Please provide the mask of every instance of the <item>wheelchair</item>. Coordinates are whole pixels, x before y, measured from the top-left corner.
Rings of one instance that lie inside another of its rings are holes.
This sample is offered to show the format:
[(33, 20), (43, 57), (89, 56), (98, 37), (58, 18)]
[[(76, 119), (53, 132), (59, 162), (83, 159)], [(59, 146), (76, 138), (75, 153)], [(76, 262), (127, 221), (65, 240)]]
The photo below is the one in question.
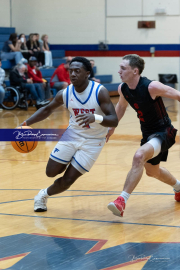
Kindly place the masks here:
[(28, 108), (28, 101), (27, 103), (28, 96), (27, 91), (26, 89), (20, 90), (22, 88), (18, 87), (7, 86), (5, 89), (5, 96), (2, 105), (3, 108), (7, 110), (12, 110), (16, 108), (17, 107), (27, 110)]

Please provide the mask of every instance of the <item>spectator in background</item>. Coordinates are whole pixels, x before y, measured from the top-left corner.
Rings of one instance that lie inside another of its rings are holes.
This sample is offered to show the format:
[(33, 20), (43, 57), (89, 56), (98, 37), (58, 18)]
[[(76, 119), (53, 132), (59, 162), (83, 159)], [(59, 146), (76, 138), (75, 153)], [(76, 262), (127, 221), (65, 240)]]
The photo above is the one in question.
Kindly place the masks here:
[(26, 72), (27, 68), (25, 65), (21, 64), (17, 65), (17, 67), (16, 65), (10, 73), (10, 82), (12, 86), (19, 86), (20, 88), (20, 90), (27, 89), (31, 93), (33, 100), (37, 101), (36, 102), (36, 105), (40, 105), (43, 106), (48, 104), (50, 102), (45, 100), (45, 95), (43, 90), (40, 84), (36, 83), (33, 83), (33, 81), (30, 77), (29, 79)]
[(42, 51), (44, 52), (45, 56), (45, 67), (52, 67), (52, 62), (53, 64), (52, 59), (52, 54), (49, 48), (48, 39), (48, 35), (42, 35), (41, 39), (43, 43), (42, 46)]
[(100, 80), (95, 78), (93, 67), (95, 66), (95, 61), (94, 60), (90, 60), (91, 65), (92, 67), (92, 71), (90, 75), (89, 80), (92, 80), (98, 83), (100, 83)]
[(36, 41), (40, 48), (40, 51), (42, 51), (42, 48), (43, 42), (40, 38), (40, 35), (38, 33), (34, 33), (34, 34), (36, 37)]
[(20, 39), (19, 40), (16, 33), (12, 33), (9, 38), (9, 40), (5, 41), (4, 45), (2, 49), (1, 58), (3, 60), (15, 60), (15, 62), (16, 64), (21, 63), (27, 63), (27, 61), (23, 56), (20, 50), (21, 45), (22, 43)]
[(37, 67), (37, 61), (36, 57), (32, 56), (29, 59), (29, 64), (27, 65), (28, 71), (28, 77), (31, 78), (32, 78), (33, 83), (37, 83), (41, 85), (42, 88), (45, 92), (45, 98), (48, 99), (49, 99), (51, 95), (50, 94), (50, 88), (48, 84), (47, 80), (46, 80), (42, 78), (42, 74), (41, 72)]
[(0, 58), (0, 113), (3, 109), (2, 110), (1, 105), (4, 99), (5, 93), (4, 86), (3, 88), (4, 85), (5, 73), (4, 69), (1, 68), (2, 65), (1, 60)]
[(28, 50), (26, 43), (26, 38), (25, 34), (20, 34), (19, 36), (19, 40), (21, 40), (22, 44), (21, 42), (21, 46), (20, 49), (24, 58), (28, 60), (29, 58), (33, 53), (33, 52), (32, 50)]
[(39, 42), (37, 42), (37, 39), (35, 34), (30, 34), (29, 37), (29, 39), (26, 44), (29, 51), (30, 49), (33, 53), (33, 56), (36, 57), (39, 65), (40, 66), (44, 65), (44, 53), (40, 51)]
[(55, 88), (58, 91), (62, 89), (68, 88), (67, 87), (71, 82), (70, 83), (69, 69), (69, 65), (72, 59), (72, 57), (68, 57), (67, 56), (66, 61), (65, 65), (64, 63), (59, 66), (58, 67), (53, 74), (51, 78), (50, 83), (51, 88)]

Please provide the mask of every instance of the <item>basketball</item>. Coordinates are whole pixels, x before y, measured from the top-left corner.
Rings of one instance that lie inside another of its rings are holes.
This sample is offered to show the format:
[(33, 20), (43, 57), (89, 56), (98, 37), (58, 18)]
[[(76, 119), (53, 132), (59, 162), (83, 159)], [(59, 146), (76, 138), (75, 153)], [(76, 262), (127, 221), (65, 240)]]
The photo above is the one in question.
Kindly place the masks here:
[[(31, 152), (37, 147), (38, 141), (12, 141), (11, 143), (14, 149), (19, 152), (22, 153), (27, 153)], [(16, 128), (18, 129), (32, 129), (31, 127), (27, 126), (22, 126), (20, 127)]]

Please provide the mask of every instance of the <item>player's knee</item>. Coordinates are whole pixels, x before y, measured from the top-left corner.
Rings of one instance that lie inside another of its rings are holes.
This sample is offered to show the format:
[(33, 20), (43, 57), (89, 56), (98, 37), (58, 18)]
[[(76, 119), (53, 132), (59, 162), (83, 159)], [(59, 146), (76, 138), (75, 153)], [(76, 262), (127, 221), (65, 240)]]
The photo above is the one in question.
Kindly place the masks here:
[(54, 177), (58, 174), (56, 172), (51, 170), (47, 168), (46, 169), (46, 175), (49, 177)]
[(143, 164), (144, 160), (144, 155), (142, 151), (137, 151), (134, 156), (133, 159), (133, 165), (139, 166), (137, 165)]
[(154, 174), (150, 171), (146, 171), (146, 175), (149, 177), (154, 177)]
[(148, 177), (159, 178), (160, 172), (159, 170), (153, 170), (155, 171), (151, 170), (153, 171), (149, 170), (146, 170), (146, 174)]

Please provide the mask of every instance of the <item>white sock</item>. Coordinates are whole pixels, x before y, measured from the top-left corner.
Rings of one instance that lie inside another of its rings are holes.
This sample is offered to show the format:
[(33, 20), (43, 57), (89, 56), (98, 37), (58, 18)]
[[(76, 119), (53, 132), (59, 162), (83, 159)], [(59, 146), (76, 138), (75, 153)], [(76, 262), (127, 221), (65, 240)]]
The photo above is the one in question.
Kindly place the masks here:
[(173, 187), (176, 192), (179, 192), (180, 190), (180, 181), (176, 179), (176, 183)]
[(43, 189), (39, 192), (43, 194), (43, 196), (48, 197), (49, 197), (48, 193), (47, 192), (47, 188), (45, 189)]
[(128, 193), (124, 191), (121, 191), (123, 192), (119, 195), (124, 198), (125, 202), (126, 204), (127, 202), (127, 201), (129, 198), (131, 194)]

